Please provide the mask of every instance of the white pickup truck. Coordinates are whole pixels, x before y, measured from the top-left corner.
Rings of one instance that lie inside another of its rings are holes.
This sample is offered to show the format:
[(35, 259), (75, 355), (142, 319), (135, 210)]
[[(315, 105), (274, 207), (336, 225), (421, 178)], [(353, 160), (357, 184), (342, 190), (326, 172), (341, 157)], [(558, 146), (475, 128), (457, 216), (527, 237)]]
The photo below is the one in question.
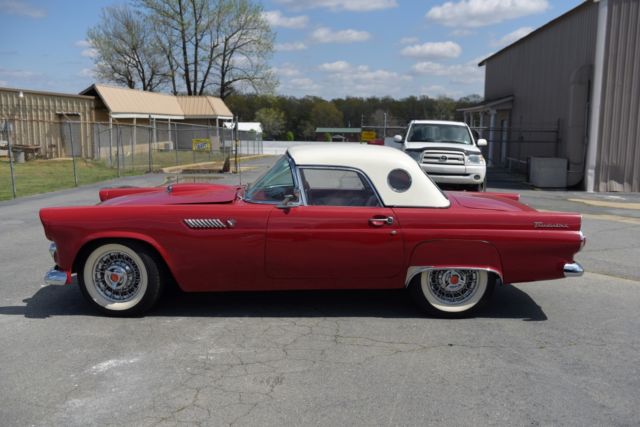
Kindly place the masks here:
[(479, 191), (486, 191), (486, 162), (478, 147), (486, 146), (488, 142), (484, 139), (475, 140), (473, 135), (467, 124), (461, 122), (424, 120), (415, 120), (410, 122), (405, 137), (397, 134), (394, 138), (395, 142), (403, 144), (403, 150), (418, 162), (422, 169), (437, 183), (463, 185), (471, 189)]

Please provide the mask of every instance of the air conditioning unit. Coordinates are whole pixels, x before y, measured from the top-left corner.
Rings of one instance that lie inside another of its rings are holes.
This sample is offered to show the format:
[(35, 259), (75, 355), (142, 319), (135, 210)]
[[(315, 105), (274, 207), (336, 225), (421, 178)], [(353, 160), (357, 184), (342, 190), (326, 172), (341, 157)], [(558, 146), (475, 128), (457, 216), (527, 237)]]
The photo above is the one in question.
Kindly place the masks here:
[(539, 157), (531, 157), (529, 160), (529, 183), (537, 187), (544, 188), (566, 188), (567, 184), (567, 159), (563, 158)]

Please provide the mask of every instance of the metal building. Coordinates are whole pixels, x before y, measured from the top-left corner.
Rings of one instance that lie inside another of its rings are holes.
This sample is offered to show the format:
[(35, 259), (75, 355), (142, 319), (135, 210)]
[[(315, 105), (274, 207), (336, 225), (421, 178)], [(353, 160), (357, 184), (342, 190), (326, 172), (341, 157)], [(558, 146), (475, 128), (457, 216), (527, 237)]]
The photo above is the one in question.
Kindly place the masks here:
[(485, 129), (485, 137), (489, 140), (488, 157), (491, 163), (523, 169), (532, 158), (553, 158), (565, 161), (553, 163), (566, 170), (566, 186), (581, 186), (589, 191), (640, 191), (640, 54), (640, 0), (587, 0), (578, 6), (482, 61), (479, 65), (485, 67), (485, 102), (473, 107), (462, 109), (467, 122)]
[(39, 156), (47, 158), (61, 157), (70, 155), (70, 148), (65, 142), (65, 121), (80, 121), (85, 124), (76, 133), (76, 154), (85, 156), (91, 154), (91, 132), (88, 124), (94, 120), (94, 97), (28, 90), (0, 88), (0, 122), (10, 124), (12, 144), (28, 147)]

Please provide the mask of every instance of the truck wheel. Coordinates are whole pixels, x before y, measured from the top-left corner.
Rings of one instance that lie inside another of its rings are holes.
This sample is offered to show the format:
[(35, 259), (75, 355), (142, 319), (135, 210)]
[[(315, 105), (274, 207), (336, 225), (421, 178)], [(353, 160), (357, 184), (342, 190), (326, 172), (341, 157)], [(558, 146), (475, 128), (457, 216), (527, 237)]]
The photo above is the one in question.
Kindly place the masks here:
[(151, 308), (159, 298), (163, 285), (158, 262), (156, 255), (145, 247), (134, 243), (110, 243), (99, 246), (89, 253), (78, 272), (78, 278), (81, 290), (86, 299), (99, 310), (103, 313), (114, 316), (134, 316), (143, 314)]

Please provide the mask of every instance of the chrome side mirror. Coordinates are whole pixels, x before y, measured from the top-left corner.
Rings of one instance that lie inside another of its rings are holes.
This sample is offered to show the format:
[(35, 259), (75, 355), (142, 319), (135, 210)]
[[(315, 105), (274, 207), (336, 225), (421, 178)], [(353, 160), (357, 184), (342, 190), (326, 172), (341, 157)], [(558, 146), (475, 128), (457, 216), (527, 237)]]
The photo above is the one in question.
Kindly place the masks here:
[(394, 142), (398, 143), (402, 143), (403, 141), (403, 139), (401, 135), (395, 135), (394, 138)]
[(477, 140), (477, 146), (479, 147), (483, 147), (488, 145), (487, 140), (483, 138)]

